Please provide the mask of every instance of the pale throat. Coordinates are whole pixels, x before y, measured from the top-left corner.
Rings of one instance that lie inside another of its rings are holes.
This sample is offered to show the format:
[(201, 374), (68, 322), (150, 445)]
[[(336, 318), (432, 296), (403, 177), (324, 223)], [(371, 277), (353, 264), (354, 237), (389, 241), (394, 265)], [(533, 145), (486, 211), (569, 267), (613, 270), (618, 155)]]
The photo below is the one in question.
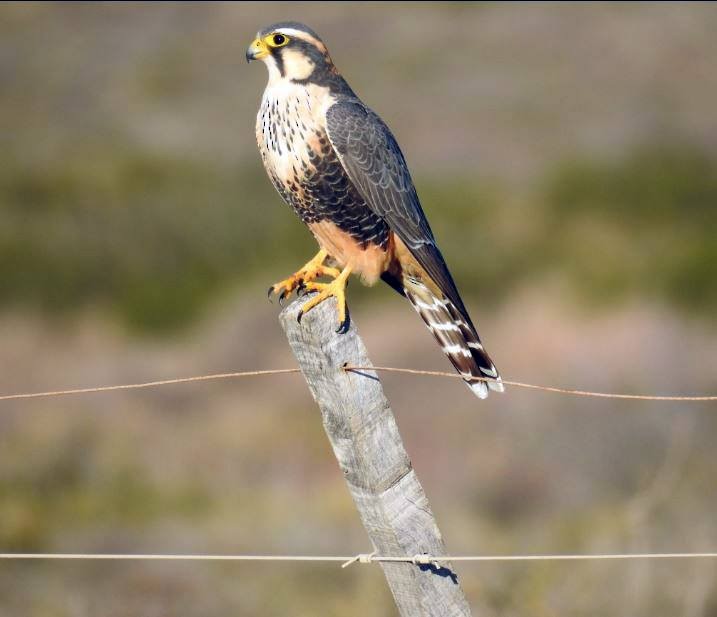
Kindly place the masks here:
[(311, 83), (297, 83), (287, 75), (282, 77), (276, 68), (276, 74), (272, 80), (272, 71), (263, 95), (260, 115), (264, 109), (268, 110), (274, 102), (281, 109), (288, 113), (291, 112), (291, 117), (304, 122), (308, 126), (314, 125), (316, 122), (325, 123), (325, 114), (327, 109), (336, 101), (327, 87)]
[[(257, 118), (257, 139), (264, 155), (264, 163), (280, 178), (290, 177), (297, 162), (308, 156), (308, 144), (318, 139), (317, 134), (324, 131), (326, 111), (335, 101), (328, 88), (312, 84), (295, 83), (290, 78), (281, 78), (267, 84)], [(311, 143), (312, 149), (318, 151), (322, 147), (318, 144)]]
[(314, 71), (315, 63), (309, 58), (300, 52), (292, 50), (285, 50), (282, 55), (284, 75), (279, 71), (279, 67), (275, 59), (271, 56), (267, 57), (265, 63), (269, 73), (269, 86), (274, 85), (281, 81), (302, 80), (308, 79)]

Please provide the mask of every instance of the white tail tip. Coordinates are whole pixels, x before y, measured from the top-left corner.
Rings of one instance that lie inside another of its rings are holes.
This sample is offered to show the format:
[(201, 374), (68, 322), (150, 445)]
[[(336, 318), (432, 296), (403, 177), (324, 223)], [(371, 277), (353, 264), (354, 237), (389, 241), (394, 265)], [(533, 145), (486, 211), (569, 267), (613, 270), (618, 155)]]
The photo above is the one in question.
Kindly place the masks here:
[(500, 379), (496, 380), (484, 381), (466, 381), (467, 386), (468, 385), (475, 395), (482, 399), (488, 398), (489, 390), (500, 393), (505, 391), (504, 385)]
[(505, 391), (504, 385), (501, 379), (499, 378), (496, 380), (492, 380), (487, 382), (489, 388), (493, 391), (501, 393)]
[(467, 384), (476, 396), (477, 396), (481, 399), (487, 398), (489, 392), (488, 387), (485, 382), (481, 381), (474, 381), (472, 382), (466, 381)]

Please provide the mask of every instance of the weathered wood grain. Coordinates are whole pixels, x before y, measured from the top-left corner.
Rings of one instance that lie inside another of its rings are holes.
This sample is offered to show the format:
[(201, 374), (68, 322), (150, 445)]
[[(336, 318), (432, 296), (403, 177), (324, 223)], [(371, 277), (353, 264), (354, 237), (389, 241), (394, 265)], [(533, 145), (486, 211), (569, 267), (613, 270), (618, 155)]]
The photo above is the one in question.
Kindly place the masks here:
[[(391, 409), (375, 373), (368, 371), (361, 375), (342, 370), (346, 363), (362, 366), (371, 366), (366, 350), (353, 324), (346, 334), (337, 334), (336, 303), (334, 299), (327, 300), (304, 316), (300, 324), (296, 318), (305, 297), (294, 302), (281, 313), (280, 320), (312, 394), (320, 408), (324, 427), (361, 518), (377, 554), (395, 556), (429, 553), (433, 555), (446, 554), (442, 538), (426, 497), (405, 450)], [(470, 609), (450, 563), (441, 567), (400, 563), (381, 563), (382, 567), (400, 613), (404, 617), (469, 616)]]

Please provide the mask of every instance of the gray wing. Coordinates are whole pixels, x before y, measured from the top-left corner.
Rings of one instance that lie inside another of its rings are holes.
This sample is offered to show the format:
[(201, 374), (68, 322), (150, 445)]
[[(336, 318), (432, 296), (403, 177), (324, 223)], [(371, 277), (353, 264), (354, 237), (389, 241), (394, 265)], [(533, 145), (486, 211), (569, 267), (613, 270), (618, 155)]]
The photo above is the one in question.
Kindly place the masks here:
[(377, 115), (358, 101), (352, 100), (337, 103), (330, 107), (326, 113), (328, 137), (350, 179), (370, 208), (381, 217), (406, 245), (416, 259), (442, 291), (461, 311), (470, 323), (469, 317), (451, 275), (437, 246), (427, 220), (423, 212), (404, 157), (392, 133)]

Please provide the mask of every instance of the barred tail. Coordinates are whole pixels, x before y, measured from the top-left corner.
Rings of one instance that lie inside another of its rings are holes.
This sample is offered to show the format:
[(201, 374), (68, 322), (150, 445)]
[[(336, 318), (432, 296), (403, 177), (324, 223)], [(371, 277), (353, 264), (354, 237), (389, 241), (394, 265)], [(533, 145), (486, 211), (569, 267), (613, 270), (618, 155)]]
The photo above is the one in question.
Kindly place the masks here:
[[(405, 277), (403, 283), (403, 291), (436, 339), (451, 362), (473, 392), (480, 398), (487, 398), (489, 389), (498, 392), (504, 392), (504, 387), (498, 372), (484, 348), (475, 329), (461, 314), (455, 305), (443, 295), (438, 296), (423, 283), (415, 278)], [(476, 381), (475, 378), (487, 379), (487, 381)]]

